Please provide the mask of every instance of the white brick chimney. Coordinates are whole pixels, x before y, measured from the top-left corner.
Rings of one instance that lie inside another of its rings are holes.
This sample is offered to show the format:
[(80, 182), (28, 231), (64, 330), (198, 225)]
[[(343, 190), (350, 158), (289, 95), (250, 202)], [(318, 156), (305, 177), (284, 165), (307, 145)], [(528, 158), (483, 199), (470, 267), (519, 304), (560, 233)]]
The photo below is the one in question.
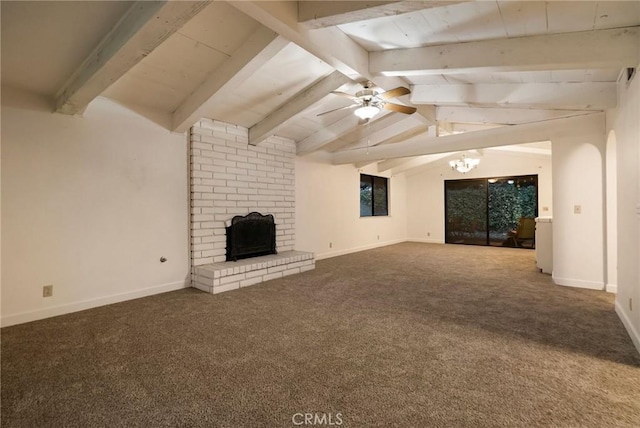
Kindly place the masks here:
[(236, 215), (245, 215), (253, 211), (274, 215), (276, 224), (276, 240), (278, 253), (294, 250), (295, 239), (295, 141), (274, 136), (256, 146), (248, 145), (248, 129), (216, 120), (202, 119), (191, 128), (190, 137), (191, 243), (192, 267), (225, 261), (226, 244), (225, 223)]

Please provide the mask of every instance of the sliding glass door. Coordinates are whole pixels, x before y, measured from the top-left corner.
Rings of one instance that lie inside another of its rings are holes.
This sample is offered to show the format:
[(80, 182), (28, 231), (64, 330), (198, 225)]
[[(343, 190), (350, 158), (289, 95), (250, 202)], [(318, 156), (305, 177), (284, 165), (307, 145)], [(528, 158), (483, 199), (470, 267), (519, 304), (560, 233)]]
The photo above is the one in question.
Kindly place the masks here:
[(512, 236), (517, 229), (521, 218), (536, 217), (538, 204), (537, 175), (457, 180), (445, 180), (445, 242), (450, 243), (478, 245), (510, 246), (514, 241)]
[(445, 214), (446, 221), (445, 234), (447, 243), (453, 243), (479, 245), (486, 245), (487, 239), (487, 180), (473, 179), (469, 180), (445, 180)]
[(538, 213), (537, 175), (523, 176), (487, 179), (488, 184), (489, 244), (499, 246), (513, 244), (509, 239), (509, 233), (517, 230), (520, 218), (536, 218)]

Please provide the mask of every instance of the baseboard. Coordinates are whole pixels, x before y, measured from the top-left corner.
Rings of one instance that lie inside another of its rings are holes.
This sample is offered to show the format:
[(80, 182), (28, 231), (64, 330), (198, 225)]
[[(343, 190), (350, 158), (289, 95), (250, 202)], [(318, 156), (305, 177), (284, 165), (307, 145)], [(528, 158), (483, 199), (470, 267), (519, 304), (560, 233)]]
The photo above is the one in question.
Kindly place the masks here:
[(618, 301), (616, 299), (615, 306), (615, 310), (621, 321), (622, 322), (631, 338), (634, 345), (640, 354), (640, 333), (636, 330), (631, 321), (623, 310)]
[(409, 238), (411, 239), (407, 239), (406, 242), (410, 242), (427, 243), (438, 244), (442, 244), (446, 243), (442, 240), (434, 239), (426, 238), (428, 239), (420, 238)]
[(617, 284), (606, 284), (605, 291), (606, 289), (606, 292), (617, 294)]
[(82, 301), (69, 303), (11, 315), (2, 316), (1, 321), (1, 326), (4, 327), (71, 313), (115, 303), (181, 289), (190, 286), (190, 280), (185, 280), (151, 287), (143, 289), (106, 296)]
[(315, 259), (320, 260), (335, 257), (358, 252), (400, 243), (408, 241), (405, 239), (399, 239), (397, 240), (387, 241), (379, 243), (376, 243), (358, 247), (342, 250), (320, 254), (316, 254)]
[(604, 290), (605, 286), (603, 282), (582, 280), (566, 278), (562, 278), (552, 275), (553, 282), (557, 285), (567, 286), (572, 287), (589, 289), (600, 290)]

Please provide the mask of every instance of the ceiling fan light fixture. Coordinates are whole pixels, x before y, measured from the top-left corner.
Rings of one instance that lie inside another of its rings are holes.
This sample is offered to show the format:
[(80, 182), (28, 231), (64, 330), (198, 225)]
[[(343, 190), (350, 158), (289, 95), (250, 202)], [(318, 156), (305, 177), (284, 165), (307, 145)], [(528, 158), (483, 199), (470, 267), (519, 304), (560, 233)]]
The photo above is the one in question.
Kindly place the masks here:
[(358, 108), (354, 112), (355, 115), (364, 120), (368, 120), (372, 118), (377, 115), (380, 111), (380, 107), (370, 105), (366, 105)]
[(353, 109), (356, 116), (363, 120), (370, 120), (384, 109), (392, 112), (396, 112), (406, 114), (412, 114), (416, 112), (417, 108), (395, 103), (389, 102), (390, 99), (410, 94), (410, 89), (403, 87), (398, 87), (384, 92), (380, 92), (372, 88), (372, 82), (367, 82), (363, 84), (363, 89), (359, 91), (354, 95), (339, 91), (331, 91), (332, 94), (351, 99), (353, 103), (352, 105), (338, 108), (320, 113), (316, 116), (320, 116), (334, 112), (349, 109)]

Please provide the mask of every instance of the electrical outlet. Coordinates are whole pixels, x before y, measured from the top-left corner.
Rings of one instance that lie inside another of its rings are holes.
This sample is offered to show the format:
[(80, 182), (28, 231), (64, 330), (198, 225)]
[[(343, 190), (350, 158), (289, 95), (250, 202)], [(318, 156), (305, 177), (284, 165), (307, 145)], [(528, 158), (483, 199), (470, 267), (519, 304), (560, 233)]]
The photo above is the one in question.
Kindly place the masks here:
[(329, 242), (329, 248), (332, 248), (332, 242)]
[(427, 232), (427, 237), (430, 237), (430, 232)]
[(574, 214), (581, 214), (581, 205), (574, 205)]
[(377, 240), (379, 240), (380, 239), (380, 235), (377, 235)]
[(51, 297), (53, 294), (53, 285), (44, 285), (43, 288), (43, 297)]

